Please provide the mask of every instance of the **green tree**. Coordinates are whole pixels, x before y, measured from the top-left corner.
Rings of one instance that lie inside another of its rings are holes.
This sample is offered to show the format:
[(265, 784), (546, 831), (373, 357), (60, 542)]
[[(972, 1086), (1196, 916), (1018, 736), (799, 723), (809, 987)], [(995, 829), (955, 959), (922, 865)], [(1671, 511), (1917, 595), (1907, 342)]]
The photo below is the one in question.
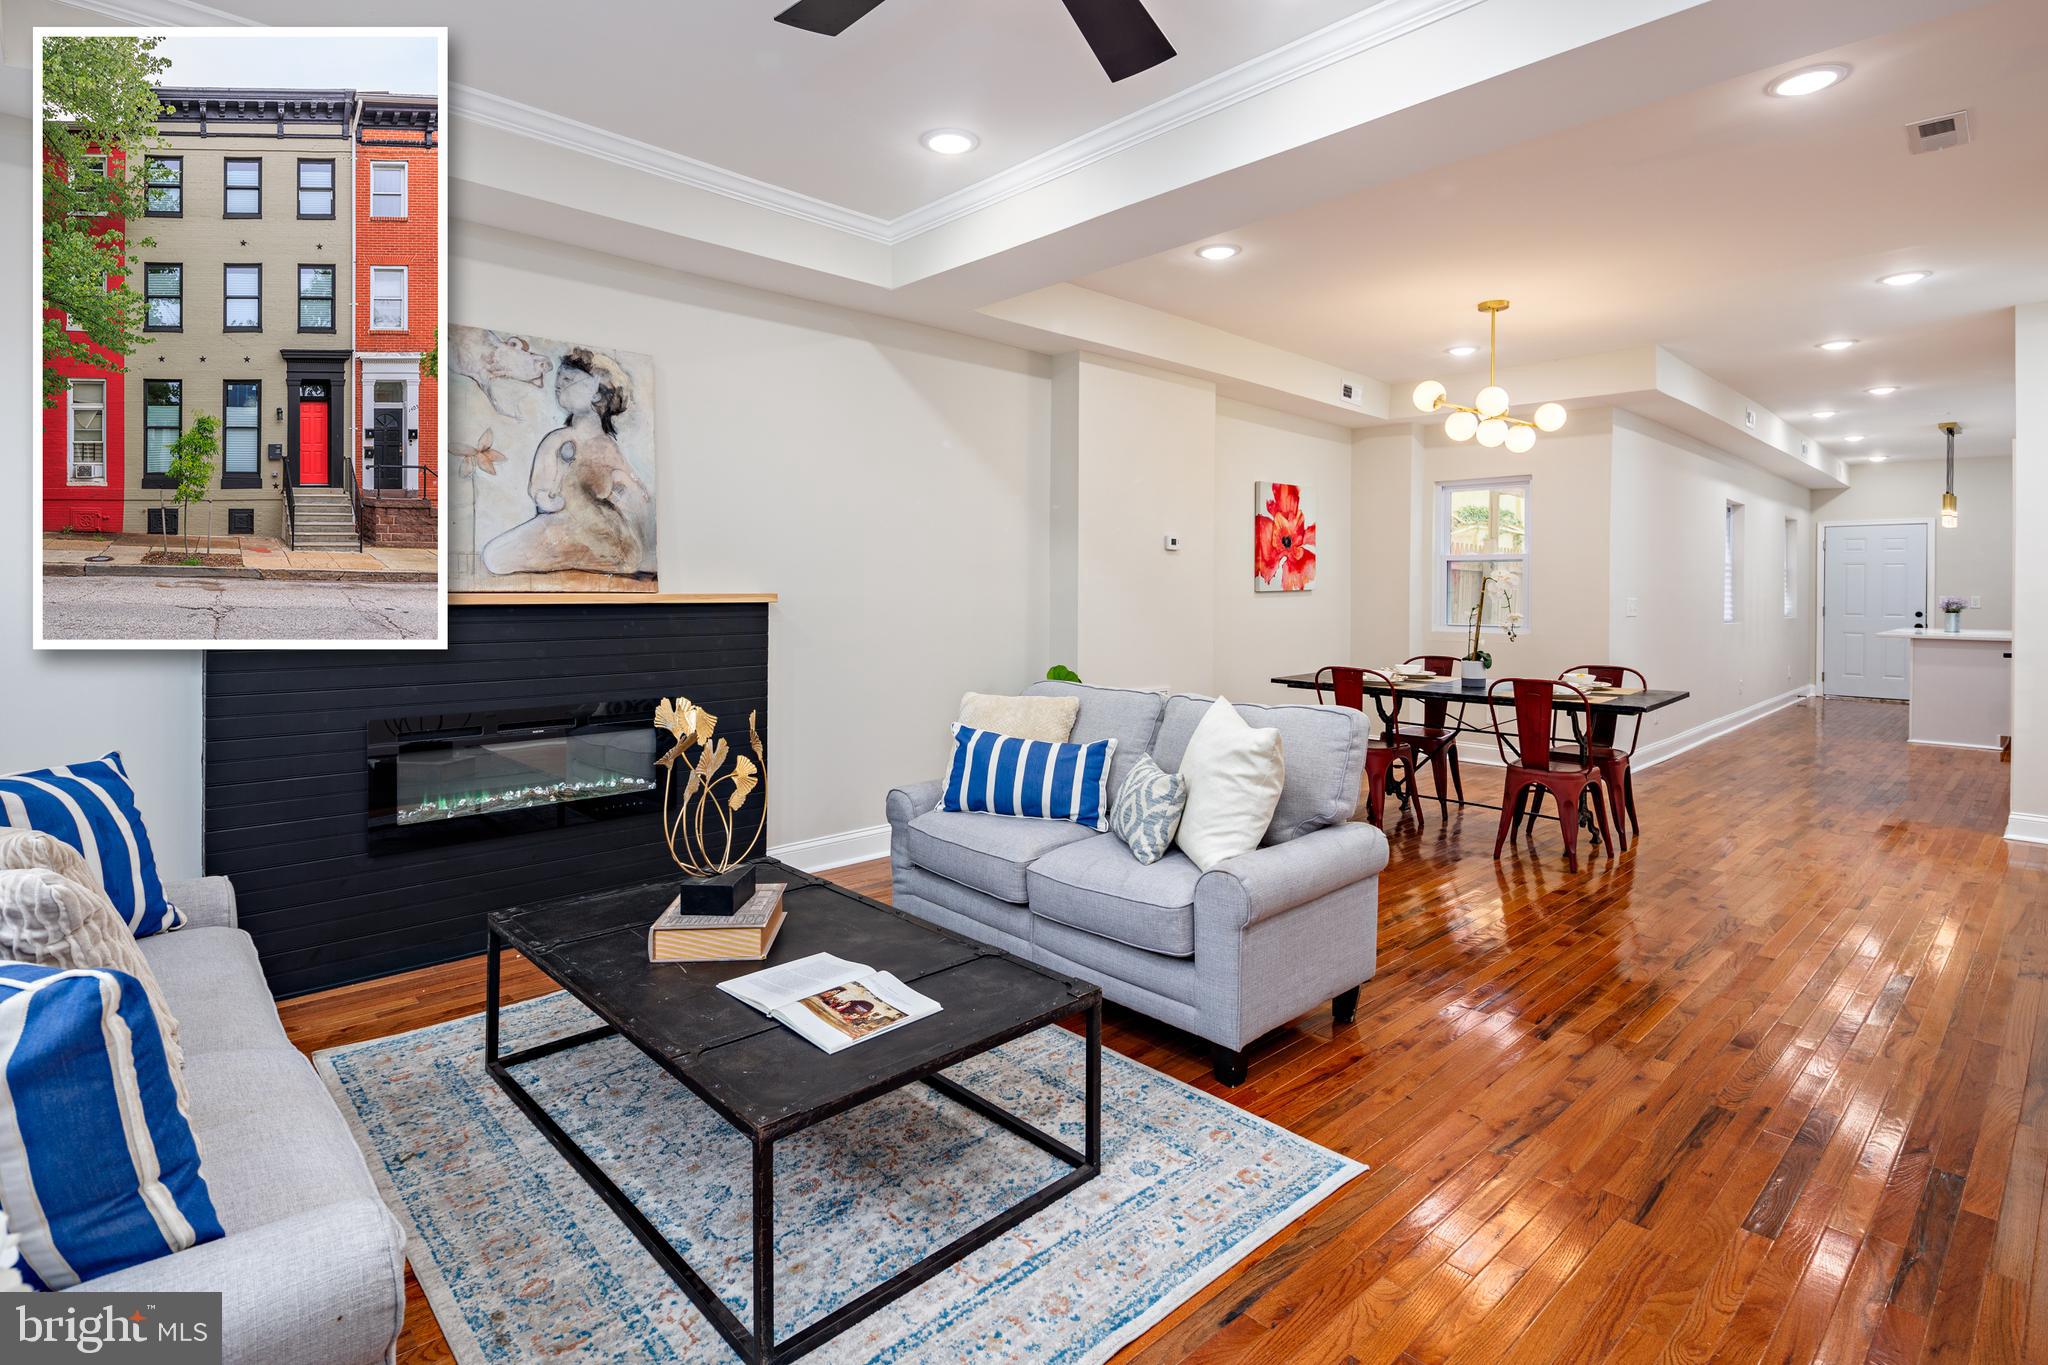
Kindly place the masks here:
[(190, 554), (190, 524), (192, 507), (205, 498), (212, 480), (218, 451), (218, 419), (202, 413), (172, 444), (168, 473), (173, 483), (172, 498), (181, 508), (180, 521), (186, 552)]
[(434, 328), (431, 346), (420, 358), (420, 373), (423, 378), (438, 379), (439, 361), (438, 325)]
[[(42, 297), (44, 308), (59, 310), (83, 339), (72, 336), (51, 317), (42, 324), (42, 396), (52, 406), (65, 393), (66, 381), (52, 362), (62, 357), (100, 368), (124, 369), (120, 361), (139, 346), (145, 306), (138, 290), (108, 290), (108, 276), (126, 276), (129, 241), (122, 230), (103, 226), (103, 218), (139, 219), (146, 208), (146, 154), (165, 145), (155, 122), (161, 106), (151, 83), (169, 64), (153, 54), (159, 38), (120, 36), (56, 36), (43, 38)], [(132, 245), (154, 245), (144, 237)]]

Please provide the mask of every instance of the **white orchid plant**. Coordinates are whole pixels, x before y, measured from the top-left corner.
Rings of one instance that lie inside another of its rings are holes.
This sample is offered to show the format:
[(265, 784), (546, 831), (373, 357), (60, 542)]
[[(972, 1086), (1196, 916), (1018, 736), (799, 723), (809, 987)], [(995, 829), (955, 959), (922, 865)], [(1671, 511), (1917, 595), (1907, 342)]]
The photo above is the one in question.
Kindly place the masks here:
[[(670, 734), (676, 743), (656, 761), (664, 770), (662, 809), (666, 845), (681, 871), (693, 877), (711, 877), (726, 873), (748, 861), (766, 823), (757, 821), (754, 836), (735, 857), (733, 851), (736, 817), (764, 778), (765, 757), (755, 712), (749, 715), (748, 738), (753, 757), (733, 755), (726, 739), (716, 737), (717, 717), (684, 698), (659, 701), (654, 718), (655, 727)], [(670, 798), (678, 765), (686, 772), (682, 794), (671, 815)], [(711, 852), (722, 826), (723, 842), (717, 853)]]
[(1492, 654), (1481, 647), (1481, 631), (1484, 627), (1488, 597), (1497, 594), (1505, 610), (1503, 626), (1507, 641), (1515, 641), (1523, 616), (1514, 609), (1514, 577), (1507, 570), (1496, 570), (1482, 577), (1477, 598), (1469, 614), (1470, 630), (1469, 649), (1464, 659), (1478, 662), (1489, 670), (1493, 664)]

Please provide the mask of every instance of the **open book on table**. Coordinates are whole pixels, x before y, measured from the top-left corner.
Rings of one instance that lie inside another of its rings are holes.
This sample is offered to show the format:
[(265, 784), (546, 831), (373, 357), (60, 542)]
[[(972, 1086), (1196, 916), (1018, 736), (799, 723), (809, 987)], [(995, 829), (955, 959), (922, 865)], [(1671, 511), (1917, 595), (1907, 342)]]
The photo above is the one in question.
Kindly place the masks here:
[(822, 953), (718, 983), (719, 988), (787, 1026), (830, 1054), (942, 1010), (939, 1003), (907, 986), (890, 973)]

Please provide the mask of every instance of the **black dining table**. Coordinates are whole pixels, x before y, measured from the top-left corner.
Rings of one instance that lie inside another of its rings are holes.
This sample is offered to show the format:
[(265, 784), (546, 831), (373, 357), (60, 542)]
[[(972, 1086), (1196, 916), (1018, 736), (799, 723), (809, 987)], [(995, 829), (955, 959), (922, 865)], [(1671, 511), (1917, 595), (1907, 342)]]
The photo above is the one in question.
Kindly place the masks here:
[[(1437, 752), (1453, 744), (1464, 733), (1494, 735), (1491, 714), (1483, 725), (1466, 720), (1463, 709), (1470, 704), (1494, 709), (1514, 707), (1511, 688), (1489, 695), (1490, 686), (1468, 686), (1456, 678), (1401, 682), (1394, 686), (1370, 675), (1362, 680), (1365, 693), (1372, 698), (1383, 728), (1392, 720), (1383, 700), (1397, 693), (1401, 702), (1447, 703), (1458, 708), (1453, 714), (1447, 705), (1442, 739), (1435, 746), (1426, 746), (1417, 758), (1433, 762)], [(1569, 719), (1575, 743), (1612, 744), (1616, 722), (1623, 717), (1640, 717), (1690, 698), (1687, 690), (1645, 689), (1618, 693), (1587, 692), (1586, 708), (1589, 712), (1594, 734), (1585, 737), (1580, 731), (1581, 702), (1571, 691), (1557, 693), (1552, 708)], [(1298, 690), (1316, 691), (1318, 673), (1279, 675), (1269, 679), (1274, 684)], [(1493, 803), (1465, 800), (1462, 795), (1450, 799), (1451, 804), (1499, 810)], [(1590, 820), (1582, 818), (1597, 843), (1599, 837)], [(1419, 790), (1404, 794), (1419, 801)]]

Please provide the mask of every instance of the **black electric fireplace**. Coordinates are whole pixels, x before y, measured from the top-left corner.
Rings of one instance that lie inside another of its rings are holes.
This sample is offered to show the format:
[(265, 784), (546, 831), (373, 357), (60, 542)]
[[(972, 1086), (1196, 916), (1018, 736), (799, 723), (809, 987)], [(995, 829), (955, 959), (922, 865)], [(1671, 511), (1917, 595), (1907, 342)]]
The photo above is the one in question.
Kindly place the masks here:
[[(619, 601), (449, 605), (446, 650), (212, 650), (205, 659), (205, 871), (234, 878), (241, 925), (252, 935), (275, 993), (294, 994), (483, 952), (487, 912), (540, 899), (595, 893), (678, 874), (661, 835), (654, 760), (667, 740), (652, 727), (653, 698), (685, 696), (718, 717), (718, 736), (744, 746), (749, 716), (756, 714), (772, 765), (777, 751), (767, 704), (768, 605), (633, 599)], [(739, 843), (754, 838), (766, 806), (756, 800), (743, 814)]]
[(610, 819), (653, 811), (659, 808), (658, 732), (652, 726), (656, 698), (555, 707), (449, 713), (365, 721), (370, 789), (365, 821), (371, 853), (560, 828), (574, 821)]

